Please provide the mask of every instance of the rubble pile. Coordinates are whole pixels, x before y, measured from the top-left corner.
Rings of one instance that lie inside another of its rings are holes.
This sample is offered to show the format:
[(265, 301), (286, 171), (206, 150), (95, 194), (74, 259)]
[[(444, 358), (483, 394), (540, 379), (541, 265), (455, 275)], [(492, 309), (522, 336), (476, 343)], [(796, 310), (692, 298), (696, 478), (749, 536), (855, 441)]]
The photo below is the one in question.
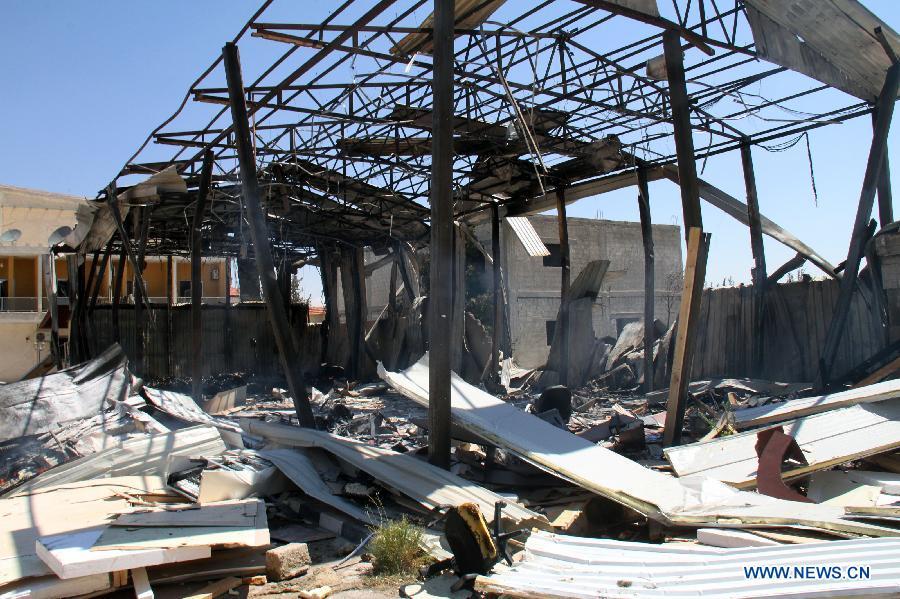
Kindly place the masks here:
[[(880, 576), (853, 581), (853, 592), (876, 593), (896, 584), (896, 516), (900, 503), (900, 403), (900, 384), (894, 380), (813, 397), (808, 386), (736, 378), (693, 382), (684, 434), (695, 442), (663, 449), (666, 391), (643, 395), (590, 383), (573, 391), (562, 385), (540, 387), (535, 378), (499, 397), (453, 376), (453, 463), (449, 471), (428, 464), (427, 356), (401, 373), (379, 368), (380, 382), (359, 383), (340, 377), (315, 383), (311, 396), (318, 430), (299, 427), (289, 393), (279, 386), (266, 387), (247, 376), (224, 377), (197, 403), (177, 381), (144, 382), (133, 376), (117, 345), (94, 361), (66, 371), (0, 387), (3, 418), (31, 409), (46, 416), (42, 422), (5, 421), (22, 429), (0, 445), (3, 532), (0, 557), (0, 597), (151, 596), (214, 597), (229, 595), (323, 597), (354, 588), (391, 597), (400, 583), (374, 577), (367, 543), (393, 521), (414, 525), (425, 565), (400, 590), (459, 597), (481, 594), (517, 597), (546, 596), (644, 596), (681, 585), (699, 594), (715, 582), (722, 597), (741, 588), (740, 566), (773, 562), (831, 564), (850, 551)], [(94, 410), (66, 416), (49, 393), (23, 395), (23, 391), (55, 386), (61, 401), (75, 395)], [(809, 596), (852, 588), (848, 580), (843, 586), (807, 586)], [(609, 353), (635, 364), (635, 347)], [(701, 573), (685, 579), (680, 571), (702, 562)]]

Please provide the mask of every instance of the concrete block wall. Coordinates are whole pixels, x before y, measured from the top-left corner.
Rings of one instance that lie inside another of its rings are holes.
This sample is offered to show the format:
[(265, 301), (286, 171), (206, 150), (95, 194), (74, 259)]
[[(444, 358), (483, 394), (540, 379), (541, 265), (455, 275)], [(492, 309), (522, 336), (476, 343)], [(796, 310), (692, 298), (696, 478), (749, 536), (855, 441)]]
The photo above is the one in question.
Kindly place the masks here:
[[(598, 337), (616, 337), (618, 320), (641, 319), (643, 314), (643, 246), (639, 223), (579, 218), (569, 218), (571, 277), (573, 281), (589, 261), (601, 259), (610, 260), (610, 266), (593, 309), (591, 325)], [(561, 268), (543, 265), (543, 258), (529, 256), (509, 225), (505, 224), (501, 230), (502, 259), (508, 287), (510, 328), (514, 356), (518, 364), (524, 367), (539, 367), (545, 363), (549, 351), (545, 322), (555, 320), (559, 305)], [(677, 314), (678, 298), (667, 302), (665, 297), (670, 294), (667, 285), (672, 276), (682, 273), (681, 229), (671, 225), (654, 225), (656, 301), (655, 314), (662, 322), (667, 322), (667, 304), (673, 320)], [(365, 279), (369, 321), (376, 319), (386, 304), (389, 291), (391, 266), (387, 264)], [(558, 244), (557, 217), (539, 215), (528, 217), (538, 234), (546, 244)], [(490, 252), (490, 223), (477, 226), (473, 233)], [(338, 304), (343, 322), (343, 299), (338, 275)], [(490, 288), (492, 280), (489, 265), (484, 274), (486, 287)], [(369, 264), (379, 258), (366, 249), (365, 262)], [(675, 295), (680, 295), (680, 284)]]
[[(643, 245), (639, 223), (579, 218), (568, 218), (570, 249), (571, 279), (575, 279), (589, 261), (601, 259), (610, 260), (610, 265), (592, 312), (592, 325), (598, 337), (617, 337), (619, 324), (631, 319), (641, 319), (643, 314)], [(526, 367), (539, 367), (545, 362), (549, 351), (545, 323), (556, 319), (559, 302), (561, 267), (545, 266), (543, 257), (530, 257), (510, 227), (505, 225), (501, 234), (510, 296), (510, 323), (514, 357), (519, 365)], [(677, 313), (677, 301), (666, 302), (668, 281), (682, 272), (681, 233), (679, 226), (654, 225), (656, 301), (655, 314), (663, 321), (667, 321), (667, 304), (675, 304), (669, 308), (672, 319)], [(530, 221), (545, 244), (558, 244), (558, 229), (556, 216), (529, 216)], [(478, 229), (479, 238), (489, 243), (489, 228), (483, 226)]]

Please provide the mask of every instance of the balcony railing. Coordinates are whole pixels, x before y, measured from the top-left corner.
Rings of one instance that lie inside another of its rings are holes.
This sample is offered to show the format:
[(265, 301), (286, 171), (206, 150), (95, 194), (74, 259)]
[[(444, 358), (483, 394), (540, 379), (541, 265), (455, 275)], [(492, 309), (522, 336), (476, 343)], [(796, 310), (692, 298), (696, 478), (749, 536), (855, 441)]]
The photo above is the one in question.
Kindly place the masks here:
[(41, 308), (38, 308), (36, 297), (0, 297), (0, 312), (36, 312), (45, 310), (47, 306), (47, 302), (46, 298), (41, 298)]

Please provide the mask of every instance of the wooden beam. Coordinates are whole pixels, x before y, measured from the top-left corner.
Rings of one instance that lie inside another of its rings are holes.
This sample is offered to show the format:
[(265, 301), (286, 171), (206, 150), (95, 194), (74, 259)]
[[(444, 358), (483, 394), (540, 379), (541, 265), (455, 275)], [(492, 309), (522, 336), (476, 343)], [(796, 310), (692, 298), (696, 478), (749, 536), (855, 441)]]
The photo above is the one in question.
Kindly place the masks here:
[(691, 227), (688, 232), (688, 246), (683, 289), (679, 313), (671, 377), (670, 382), (663, 442), (665, 446), (680, 445), (692, 365), (693, 353), (697, 331), (705, 276), (710, 236), (697, 227)]
[(888, 70), (884, 84), (876, 105), (877, 115), (872, 142), (850, 243), (839, 295), (825, 341), (821, 359), (817, 387), (822, 388), (829, 382), (831, 371), (849, 313), (852, 297), (857, 285), (857, 277), (864, 248), (862, 243), (872, 211), (882, 166), (885, 161), (887, 142), (900, 80), (900, 63), (895, 63)]
[(233, 362), (233, 334), (232, 311), (232, 299), (231, 295), (232, 283), (232, 257), (225, 257), (224, 261), (225, 290), (224, 339), (225, 343), (224, 352), (224, 359), (226, 367), (230, 373), (234, 367)]
[(103, 255), (95, 283), (91, 294), (90, 305), (90, 313), (93, 313), (96, 307), (103, 279), (105, 278), (110, 257), (112, 250), (112, 240), (110, 240)]
[(560, 359), (559, 384), (568, 385), (569, 359), (569, 319), (568, 298), (570, 283), (570, 254), (565, 196), (565, 185), (561, 183), (556, 185), (557, 205), (557, 219), (560, 248), (560, 261), (561, 271), (559, 320), (556, 325), (560, 335)]
[(465, 342), (465, 310), (466, 294), (465, 279), (466, 257), (466, 244), (464, 235), (459, 227), (454, 226), (453, 245), (452, 293), (451, 335), (449, 342), (451, 353), (451, 370), (461, 374)]
[[(338, 346), (336, 342), (340, 329), (340, 323), (338, 307), (337, 286), (337, 264), (334, 258), (333, 248), (326, 246), (320, 246), (318, 250), (320, 263), (320, 273), (326, 310), (323, 331), (324, 337), (323, 341), (322, 362), (329, 363), (335, 362), (338, 358), (336, 350)], [(342, 360), (341, 366), (345, 365)]]
[(687, 92), (682, 50), (678, 33), (667, 29), (663, 35), (664, 54), (666, 63), (677, 159), (683, 211), (683, 223), (686, 237), (690, 228), (695, 227), (702, 229), (702, 219), (700, 205), (700, 196), (694, 151), (690, 118), (690, 100)]
[(125, 245), (123, 242), (120, 252), (116, 268), (112, 301), (112, 315), (111, 313), (112, 322), (113, 336), (116, 343), (122, 344), (119, 315), (119, 311), (122, 285), (123, 281), (126, 261), (126, 250)]
[(503, 324), (503, 295), (501, 285), (501, 264), (500, 223), (499, 208), (496, 203), (491, 205), (491, 242), (493, 289), (493, 332), (491, 340), (491, 359), (490, 364), (491, 372), (489, 380), (495, 383), (499, 383), (500, 359), (499, 361)]
[(763, 335), (765, 300), (767, 273), (759, 206), (751, 146), (746, 140), (741, 146), (741, 156), (747, 199), (747, 210), (750, 233), (751, 249), (754, 261), (754, 266), (751, 273), (753, 285), (753, 324), (754, 338), (746, 341), (751, 344), (751, 374), (756, 377), (760, 376), (763, 360)]
[[(890, 172), (889, 149), (886, 147), (884, 151), (884, 156), (879, 175), (877, 187), (879, 214), (879, 223), (881, 229), (894, 220), (893, 210), (891, 176)], [(877, 111), (872, 112), (873, 128), (877, 123)]]
[(647, 393), (653, 390), (654, 367), (653, 358), (653, 345), (655, 341), (655, 259), (652, 229), (652, 221), (649, 200), (649, 186), (645, 167), (638, 167), (638, 200), (644, 256), (644, 379), (643, 392)]
[(766, 286), (770, 287), (778, 283), (781, 278), (789, 272), (801, 267), (807, 260), (806, 256), (800, 253), (799, 253), (787, 261), (777, 269), (771, 275), (767, 277)]
[(298, 353), (290, 333), (286, 311), (278, 291), (265, 216), (260, 202), (254, 146), (250, 130), (238, 49), (236, 44), (228, 42), (223, 49), (223, 53), (237, 153), (239, 162), (242, 187), (242, 197), (250, 227), (257, 267), (263, 288), (263, 294), (279, 354), (300, 426), (315, 428), (315, 421), (302, 377), (295, 365)]
[(174, 376), (174, 361), (172, 339), (174, 330), (173, 321), (173, 294), (174, 290), (173, 277), (174, 273), (173, 256), (169, 255), (166, 261), (166, 340), (165, 344), (167, 357), (166, 362), (168, 376)]
[(139, 373), (143, 374), (147, 372), (146, 363), (145, 346), (147, 338), (147, 329), (144, 314), (144, 307), (149, 307), (149, 297), (146, 291), (146, 287), (143, 283), (143, 272), (145, 264), (145, 256), (149, 230), (149, 208), (145, 206), (136, 209), (135, 214), (139, 217), (133, 222), (138, 243), (138, 253), (136, 261), (137, 265), (134, 275), (135, 281), (133, 286), (135, 298), (134, 307), (134, 316), (136, 333), (134, 354), (135, 366)]
[(366, 345), (365, 336), (366, 314), (364, 261), (362, 248), (350, 248), (342, 247), (340, 269), (342, 293), (343, 291), (346, 324), (349, 338), (350, 366), (350, 376), (358, 380), (364, 376), (366, 364)]
[(434, 38), (432, 82), (433, 88), (433, 127), (431, 177), (431, 250), (429, 312), (429, 462), (448, 470), (450, 466), (450, 446), (451, 404), (450, 371), (451, 347), (445, 341), (451, 338), (452, 258), (453, 234), (452, 189), (453, 182), (454, 54), (455, 0), (434, 0)]
[(209, 149), (204, 156), (192, 223), (191, 236), (191, 336), (192, 343), (191, 362), (192, 396), (195, 402), (202, 405), (202, 380), (203, 368), (202, 345), (202, 226), (208, 204), (214, 160), (214, 153)]

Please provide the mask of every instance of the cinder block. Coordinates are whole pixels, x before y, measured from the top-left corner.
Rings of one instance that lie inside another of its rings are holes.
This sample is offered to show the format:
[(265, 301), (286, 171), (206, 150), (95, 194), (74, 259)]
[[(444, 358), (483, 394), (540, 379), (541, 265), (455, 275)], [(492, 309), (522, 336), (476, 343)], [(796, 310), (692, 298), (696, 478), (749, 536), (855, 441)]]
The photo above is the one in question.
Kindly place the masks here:
[(277, 581), (290, 579), (305, 574), (308, 570), (311, 563), (308, 547), (306, 543), (291, 543), (266, 551), (266, 571), (269, 579)]

